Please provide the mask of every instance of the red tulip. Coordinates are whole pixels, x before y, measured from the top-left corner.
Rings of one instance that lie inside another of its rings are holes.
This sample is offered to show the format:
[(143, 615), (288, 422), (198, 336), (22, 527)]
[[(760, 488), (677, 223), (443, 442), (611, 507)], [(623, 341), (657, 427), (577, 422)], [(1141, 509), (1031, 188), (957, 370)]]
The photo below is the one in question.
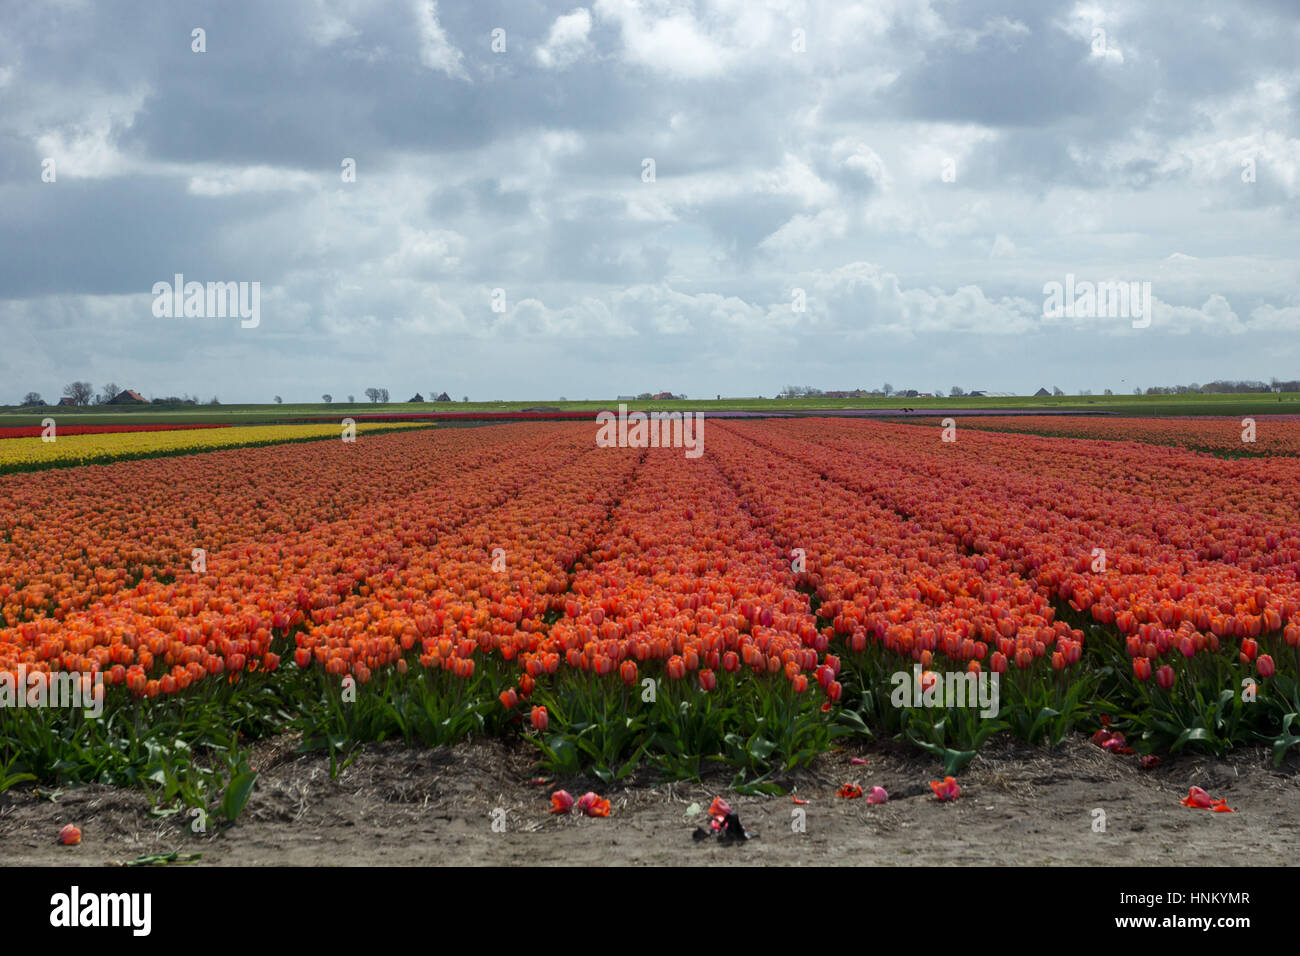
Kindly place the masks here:
[(1143, 682), (1149, 680), (1152, 675), (1152, 669), (1149, 659), (1142, 657), (1136, 657), (1133, 661), (1133, 672), (1136, 679)]
[(586, 815), (592, 817), (609, 817), (611, 806), (609, 799), (600, 798), (593, 792), (588, 792), (578, 799), (578, 807)]
[(534, 706), (531, 710), (531, 721), (534, 728), (540, 732), (546, 732), (549, 723), (548, 712), (544, 706)]
[(1158, 685), (1162, 688), (1166, 690), (1170, 689), (1175, 683), (1175, 673), (1172, 667), (1168, 665), (1163, 665), (1156, 670), (1156, 680)]
[(863, 790), (861, 786), (851, 783), (846, 783), (839, 788), (837, 795), (842, 798), (849, 799), (855, 799), (860, 798), (863, 794)]
[(1269, 678), (1273, 676), (1276, 670), (1275, 663), (1270, 655), (1264, 654), (1257, 659), (1256, 664), (1257, 670), (1261, 677), (1265, 678)]
[(942, 782), (936, 781), (931, 781), (930, 785), (936, 796), (941, 801), (951, 801), (957, 799), (960, 794), (960, 788), (954, 777), (946, 776)]
[(1191, 786), (1187, 797), (1183, 798), (1180, 802), (1185, 806), (1195, 808), (1212, 810), (1216, 812), (1235, 812), (1226, 806), (1226, 799), (1213, 800), (1205, 790), (1197, 786)]
[(63, 845), (71, 846), (81, 843), (81, 830), (72, 824), (68, 824), (61, 829), (59, 837), (59, 842)]
[(874, 805), (882, 804), (888, 801), (889, 797), (887, 792), (883, 787), (877, 786), (873, 786), (867, 798), (867, 803)]
[(574, 804), (574, 798), (565, 790), (558, 790), (551, 795), (552, 806), (550, 812), (554, 814), (559, 814), (568, 813)]

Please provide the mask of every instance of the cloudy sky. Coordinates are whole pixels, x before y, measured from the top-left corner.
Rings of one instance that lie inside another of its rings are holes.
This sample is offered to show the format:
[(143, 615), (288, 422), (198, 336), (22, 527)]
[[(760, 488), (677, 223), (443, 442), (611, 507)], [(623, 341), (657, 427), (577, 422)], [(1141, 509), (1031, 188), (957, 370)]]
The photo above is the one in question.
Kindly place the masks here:
[[(1232, 378), (1300, 378), (1300, 9), (1291, 0), (1105, 2), (886, 0), (859, 3), (788, 0), (439, 0), (311, 0), (165, 4), (46, 0), (7, 8), (0, 37), (0, 403), (36, 389), (51, 401), (69, 380), (114, 381), (150, 396), (190, 392), (228, 402), (314, 401), (386, 386), (394, 399), (445, 390), (458, 399), (576, 399), (665, 389), (698, 397), (772, 395), (783, 386), (973, 388), (1020, 393), (1055, 384), (1069, 392)], [(1081, 281), (1150, 281), (1155, 313), (1145, 329), (1124, 318), (1045, 317), (1044, 285)], [(260, 282), (258, 326), (228, 317), (157, 317), (152, 288), (179, 273), (188, 281)]]

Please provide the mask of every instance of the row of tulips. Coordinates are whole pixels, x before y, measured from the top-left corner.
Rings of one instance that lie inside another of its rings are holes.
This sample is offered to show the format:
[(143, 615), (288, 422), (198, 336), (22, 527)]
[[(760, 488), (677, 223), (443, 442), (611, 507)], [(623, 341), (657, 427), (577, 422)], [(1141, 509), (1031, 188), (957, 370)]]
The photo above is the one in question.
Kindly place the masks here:
[[(15, 437), (0, 443), (0, 474), (96, 464), (112, 464), (120, 461), (199, 453), (219, 449), (340, 438), (342, 433), (340, 422), (332, 424), (255, 425), (234, 427), (187, 429), (151, 429), (73, 434), (55, 429), (54, 440), (48, 441), (43, 437)], [(430, 427), (424, 423), (355, 423), (356, 431), (374, 433), (403, 428)]]
[(962, 418), (958, 427), (1047, 436), (1167, 445), (1230, 456), (1249, 455), (1300, 456), (1300, 415), (1261, 415), (1252, 419), (1254, 428), (1241, 417), (1147, 418), (1086, 416), (971, 416)]
[[(61, 425), (55, 417), (53, 437), (57, 438), (78, 435), (170, 431), (222, 428), (231, 427), (227, 424), (76, 424)], [(0, 439), (19, 438), (38, 438), (52, 434), (49, 429), (42, 425), (0, 427)]]

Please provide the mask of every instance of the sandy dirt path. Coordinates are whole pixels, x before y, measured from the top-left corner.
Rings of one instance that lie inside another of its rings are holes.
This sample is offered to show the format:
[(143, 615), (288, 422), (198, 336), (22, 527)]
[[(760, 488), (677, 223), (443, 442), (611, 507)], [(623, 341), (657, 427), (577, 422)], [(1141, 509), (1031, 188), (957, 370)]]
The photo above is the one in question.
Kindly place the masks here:
[[(728, 791), (729, 774), (701, 783), (634, 780), (613, 787), (577, 778), (537, 787), (527, 745), (490, 740), (431, 750), (384, 744), (365, 747), (343, 773), (331, 781), (326, 757), (294, 754), (294, 741), (283, 739), (260, 746), (253, 764), (261, 775), (241, 821), (217, 833), (189, 834), (187, 820), (152, 816), (143, 793), (95, 785), (53, 792), (25, 787), (0, 795), (0, 840), (6, 865), (112, 864), (173, 850), (202, 854), (201, 864), (247, 866), (270, 865), (722, 865), (804, 864), (897, 865), (976, 864), (1199, 865), (1287, 865), (1300, 859), (1300, 762), (1293, 756), (1275, 772), (1262, 748), (1219, 759), (1196, 756), (1168, 758), (1156, 770), (1141, 771), (1135, 757), (1112, 756), (1079, 737), (1054, 750), (992, 742), (959, 777), (963, 795), (953, 804), (936, 801), (926, 782), (939, 776), (934, 760), (887, 742), (824, 756), (808, 769), (779, 779), (809, 803), (797, 808), (791, 796), (740, 796)], [(692, 804), (706, 808), (714, 795), (723, 795), (757, 839), (731, 846), (691, 839), (702, 817), (688, 815)], [(605, 819), (550, 815), (548, 793), (557, 784), (577, 796), (591, 788), (612, 800), (612, 815)], [(1233, 814), (1191, 810), (1178, 803), (1193, 783), (1229, 801)], [(845, 782), (885, 786), (893, 799), (879, 807), (835, 796)], [(59, 847), (56, 834), (69, 821), (84, 830), (81, 846)], [(1105, 832), (1094, 831), (1095, 810), (1105, 811)], [(796, 832), (797, 810), (804, 811), (804, 832)]]

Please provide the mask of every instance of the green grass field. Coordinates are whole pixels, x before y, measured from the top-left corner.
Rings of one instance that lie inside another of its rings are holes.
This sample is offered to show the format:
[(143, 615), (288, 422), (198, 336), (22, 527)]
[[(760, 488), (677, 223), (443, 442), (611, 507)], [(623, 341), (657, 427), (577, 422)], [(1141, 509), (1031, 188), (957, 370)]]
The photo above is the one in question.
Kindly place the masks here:
[[(1254, 394), (1100, 396), (951, 398), (765, 399), (738, 399), (629, 402), (630, 407), (646, 410), (675, 411), (735, 411), (805, 413), (841, 409), (966, 409), (974, 411), (1030, 410), (1140, 416), (1300, 414), (1300, 394)], [(96, 406), (37, 409), (0, 405), (0, 426), (38, 425), (47, 415), (64, 424), (220, 423), (225, 424), (273, 423), (306, 417), (339, 418), (361, 414), (473, 412), (477, 413), (514, 412), (540, 406), (568, 411), (595, 411), (616, 407), (616, 399), (585, 401), (547, 401), (354, 404), (334, 403), (167, 406)]]

